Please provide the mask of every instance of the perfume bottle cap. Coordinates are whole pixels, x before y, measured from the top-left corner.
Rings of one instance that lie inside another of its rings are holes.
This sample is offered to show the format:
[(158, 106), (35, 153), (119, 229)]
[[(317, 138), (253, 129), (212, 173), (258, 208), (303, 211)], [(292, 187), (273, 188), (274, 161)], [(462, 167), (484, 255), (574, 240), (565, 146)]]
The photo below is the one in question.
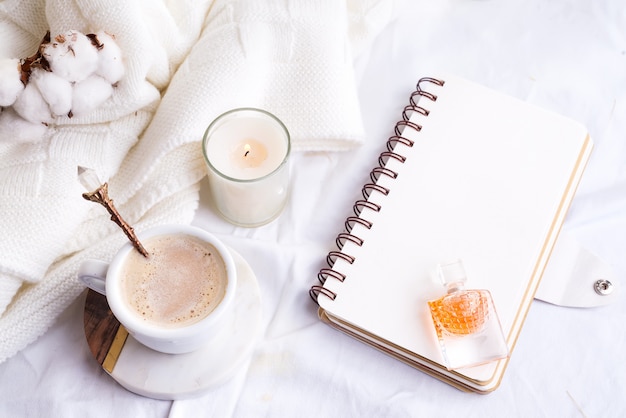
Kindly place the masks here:
[(462, 260), (458, 259), (450, 262), (439, 264), (438, 269), (439, 276), (442, 282), (447, 288), (450, 293), (464, 287), (464, 284), (467, 280), (464, 266), (463, 265)]

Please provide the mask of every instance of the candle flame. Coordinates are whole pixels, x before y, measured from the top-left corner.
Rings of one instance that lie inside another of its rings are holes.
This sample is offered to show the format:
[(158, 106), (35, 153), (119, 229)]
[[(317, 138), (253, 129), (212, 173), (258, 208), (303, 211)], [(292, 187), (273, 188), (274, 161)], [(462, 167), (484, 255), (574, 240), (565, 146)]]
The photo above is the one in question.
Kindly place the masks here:
[(245, 152), (244, 157), (247, 157), (251, 150), (251, 148), (249, 144), (245, 144), (244, 149)]

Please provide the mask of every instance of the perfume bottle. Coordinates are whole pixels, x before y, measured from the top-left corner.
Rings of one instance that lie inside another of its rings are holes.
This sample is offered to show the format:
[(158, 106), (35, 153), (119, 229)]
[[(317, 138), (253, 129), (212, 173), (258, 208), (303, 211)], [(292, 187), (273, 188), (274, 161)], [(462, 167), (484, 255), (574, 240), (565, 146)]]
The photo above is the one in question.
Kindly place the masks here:
[(507, 345), (491, 294), (488, 290), (473, 290), (465, 289), (466, 276), (464, 267), (461, 260), (438, 265), (438, 273), (447, 290), (447, 294), (440, 298), (428, 302), (433, 321), (446, 367), (451, 370), (475, 366), (508, 357), (509, 353)]

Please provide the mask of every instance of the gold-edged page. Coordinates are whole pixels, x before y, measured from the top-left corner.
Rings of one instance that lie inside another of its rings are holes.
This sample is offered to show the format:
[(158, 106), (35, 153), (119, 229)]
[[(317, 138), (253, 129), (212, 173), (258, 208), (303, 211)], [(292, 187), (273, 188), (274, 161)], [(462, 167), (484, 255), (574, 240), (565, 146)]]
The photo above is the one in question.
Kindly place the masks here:
[(320, 308), (319, 313), (320, 319), (334, 328), (375, 348), (382, 352), (395, 358), (434, 377), (444, 381), (456, 387), (461, 390), (482, 393), (488, 393), (496, 389), (500, 382), (502, 374), (499, 370), (503, 371), (507, 360), (500, 360), (495, 373), (493, 374), (493, 378), (487, 381), (478, 381), (471, 379), (460, 373), (446, 369), (443, 365), (430, 360), (409, 351), (402, 347), (398, 346), (375, 335), (369, 333), (353, 324), (348, 323), (336, 317)]

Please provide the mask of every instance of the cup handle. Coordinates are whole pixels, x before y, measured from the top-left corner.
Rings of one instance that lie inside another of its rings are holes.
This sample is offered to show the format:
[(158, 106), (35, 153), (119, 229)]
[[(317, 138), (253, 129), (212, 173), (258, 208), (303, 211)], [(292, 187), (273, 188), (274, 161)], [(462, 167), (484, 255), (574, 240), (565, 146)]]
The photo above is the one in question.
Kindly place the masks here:
[(106, 295), (106, 289), (105, 282), (109, 264), (99, 260), (90, 259), (83, 262), (80, 267), (78, 273), (78, 278), (87, 286), (91, 289), (103, 295)]

